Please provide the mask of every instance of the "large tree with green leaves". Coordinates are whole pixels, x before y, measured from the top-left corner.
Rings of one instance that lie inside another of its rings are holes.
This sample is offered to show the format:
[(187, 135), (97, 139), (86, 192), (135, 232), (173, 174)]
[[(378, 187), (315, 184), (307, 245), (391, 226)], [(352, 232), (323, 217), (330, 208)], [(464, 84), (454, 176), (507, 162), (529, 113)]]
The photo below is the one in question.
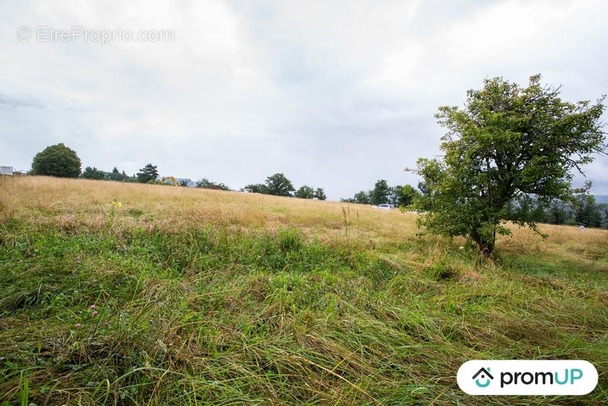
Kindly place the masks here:
[(420, 194), (413, 186), (409, 185), (404, 186), (396, 186), (392, 188), (392, 193), (391, 203), (398, 207), (404, 208), (412, 205), (415, 198)]
[(258, 183), (259, 184), (249, 184), (244, 187), (243, 190), (244, 191), (251, 193), (269, 194), (267, 193), (267, 189), (266, 186), (267, 185)]
[(230, 189), (229, 187), (222, 183), (218, 183), (211, 181), (210, 180), (206, 178), (202, 178), (195, 183), (195, 187), (198, 188), (208, 189), (219, 190), (229, 191)]
[(105, 172), (94, 167), (87, 166), (83, 172), (82, 177), (86, 179), (98, 180), (102, 180), (106, 179), (106, 174)]
[(388, 185), (387, 181), (383, 179), (376, 181), (374, 189), (369, 192), (369, 196), (371, 204), (376, 205), (389, 203), (391, 199), (392, 190)]
[(353, 203), (362, 204), (370, 204), (370, 197), (368, 192), (362, 190), (362, 191), (357, 192), (352, 200)]
[(289, 179), (282, 173), (277, 173), (267, 178), (265, 183), (266, 189), (266, 193), (272, 195), (289, 197), (293, 197), (293, 192), (295, 192), (293, 185)]
[(142, 168), (136, 175), (139, 183), (148, 183), (157, 180), (159, 175), (158, 173), (157, 166), (153, 165), (153, 164), (149, 163)]
[[(603, 124), (600, 120), (604, 110), (603, 97), (595, 103), (587, 101), (572, 103), (560, 99), (560, 88), (542, 85), (540, 75), (531, 76), (528, 86), (524, 88), (500, 78), (486, 79), (482, 90), (468, 90), (465, 107), (440, 107), (436, 119), (448, 132), (442, 139), (441, 149), (444, 154), (441, 159), (418, 159), (415, 171), (422, 177), (428, 193), (423, 193), (417, 200), (418, 206), (428, 211), (419, 219), (419, 223), (435, 233), (451, 236), (464, 236), (476, 243), (482, 253), (487, 256), (493, 252), (497, 234), (510, 234), (505, 225), (509, 210), (509, 201), (522, 196), (534, 196), (540, 199), (560, 198), (565, 200), (571, 196), (572, 170), (582, 171), (582, 165), (592, 162), (594, 154), (604, 152), (606, 148), (606, 135), (602, 130)], [(527, 217), (510, 219), (521, 226), (528, 226), (537, 231), (536, 224)]]
[(327, 198), (323, 188), (317, 188), (314, 193), (314, 198), (318, 199), (319, 200), (326, 200)]
[(122, 174), (115, 166), (112, 171), (107, 174), (107, 178), (110, 180), (117, 181), (123, 181), (129, 178), (123, 169)]
[(313, 199), (315, 196), (315, 192), (313, 188), (307, 185), (303, 185), (295, 192), (295, 196), (296, 198), (309, 199)]
[(63, 144), (63, 142), (46, 148), (34, 156), (32, 163), (32, 169), (31, 174), (36, 175), (53, 176), (58, 177), (77, 178), (81, 172), (81, 161), (76, 152)]

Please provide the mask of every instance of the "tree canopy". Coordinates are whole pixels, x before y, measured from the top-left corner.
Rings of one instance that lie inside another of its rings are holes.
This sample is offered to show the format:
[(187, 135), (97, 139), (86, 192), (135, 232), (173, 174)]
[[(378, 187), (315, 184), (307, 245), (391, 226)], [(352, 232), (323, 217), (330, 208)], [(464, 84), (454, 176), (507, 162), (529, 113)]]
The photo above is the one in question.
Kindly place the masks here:
[(371, 204), (376, 205), (385, 204), (390, 203), (391, 200), (392, 188), (388, 186), (387, 180), (382, 179), (375, 182), (374, 189), (369, 192), (369, 197)]
[(82, 175), (83, 178), (88, 179), (98, 180), (102, 180), (106, 179), (106, 172), (105, 172), (94, 167), (87, 166), (83, 172)]
[(115, 166), (112, 171), (106, 174), (107, 179), (117, 181), (123, 181), (129, 178), (129, 177), (125, 172), (123, 169), (122, 174)]
[(249, 193), (253, 193), (268, 194), (267, 192), (266, 185), (264, 184), (259, 183), (257, 184), (249, 184), (244, 187), (243, 190), (249, 192)]
[(81, 172), (81, 161), (76, 152), (63, 144), (63, 142), (46, 148), (34, 156), (32, 163), (32, 169), (31, 173), (34, 175), (40, 175), (73, 178), (77, 178)]
[(351, 198), (342, 198), (341, 201), (350, 203), (361, 204), (371, 204), (375, 205), (386, 204), (391, 204), (397, 207), (405, 208), (412, 205), (414, 198), (419, 192), (413, 187), (409, 185), (404, 186), (400, 185), (389, 187), (388, 183), (385, 179), (380, 179), (374, 184), (374, 189), (367, 191), (362, 190), (357, 193)]
[(156, 181), (159, 175), (158, 173), (157, 166), (153, 165), (149, 163), (136, 174), (139, 183), (147, 183), (152, 181)]
[(327, 198), (326, 193), (325, 195), (324, 189), (319, 187), (318, 189), (317, 187), (314, 193), (314, 198), (316, 198), (318, 200), (326, 200)]
[(303, 185), (296, 191), (295, 196), (297, 198), (309, 199), (313, 199), (315, 196), (315, 192), (313, 188), (307, 185)]
[(195, 187), (198, 188), (229, 191), (230, 189), (228, 186), (223, 183), (219, 183), (211, 181), (210, 180), (206, 178), (202, 178), (196, 182)]
[(326, 196), (323, 188), (316, 188), (306, 185), (302, 186), (296, 190), (290, 180), (282, 173), (276, 173), (266, 178), (265, 184), (259, 183), (246, 185), (242, 190), (251, 193), (256, 193), (287, 197), (293, 197), (305, 199), (311, 199), (326, 200)]
[(534, 196), (539, 199), (568, 198), (572, 195), (572, 170), (582, 172), (582, 165), (592, 162), (594, 153), (604, 153), (606, 138), (600, 120), (604, 110), (603, 97), (595, 103), (587, 101), (572, 103), (560, 99), (560, 88), (541, 85), (541, 75), (530, 77), (529, 86), (524, 88), (500, 78), (486, 79), (482, 90), (468, 90), (464, 108), (441, 106), (436, 117), (440, 125), (448, 130), (442, 140), (441, 149), (444, 154), (440, 159), (418, 159), (415, 171), (423, 178), (423, 193), (416, 199), (418, 207), (427, 211), (420, 219), (420, 223), (432, 232), (452, 236), (464, 236), (475, 242), (484, 255), (490, 255), (494, 250), (496, 235), (510, 233), (504, 224), (508, 217), (521, 226), (528, 226), (537, 231), (536, 224), (527, 217), (520, 217), (509, 212), (509, 204), (513, 199), (525, 196)]
[(267, 194), (279, 196), (292, 197), (295, 189), (290, 180), (282, 173), (276, 173), (266, 179), (265, 185)]

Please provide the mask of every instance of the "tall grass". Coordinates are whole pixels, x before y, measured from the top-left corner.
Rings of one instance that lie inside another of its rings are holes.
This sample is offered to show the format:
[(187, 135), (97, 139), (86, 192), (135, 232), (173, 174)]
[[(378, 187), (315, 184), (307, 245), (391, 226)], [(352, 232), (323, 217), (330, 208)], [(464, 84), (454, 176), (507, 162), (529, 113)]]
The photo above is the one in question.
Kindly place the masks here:
[[(549, 236), (545, 241), (528, 231), (514, 228), (514, 237), (499, 240), (497, 261), (480, 264), (476, 255), (464, 242), (417, 235), (415, 215), (339, 203), (310, 201), (240, 193), (90, 181), (29, 177), (0, 180), (0, 400), (13, 405), (24, 400), (36, 404), (123, 404), (146, 405), (185, 404), (383, 404), (599, 404), (608, 401), (608, 236), (605, 231), (564, 227), (542, 227)], [(469, 359), (588, 359), (600, 373), (598, 389), (584, 397), (511, 397), (477, 398), (464, 395), (454, 381), (459, 366)]]

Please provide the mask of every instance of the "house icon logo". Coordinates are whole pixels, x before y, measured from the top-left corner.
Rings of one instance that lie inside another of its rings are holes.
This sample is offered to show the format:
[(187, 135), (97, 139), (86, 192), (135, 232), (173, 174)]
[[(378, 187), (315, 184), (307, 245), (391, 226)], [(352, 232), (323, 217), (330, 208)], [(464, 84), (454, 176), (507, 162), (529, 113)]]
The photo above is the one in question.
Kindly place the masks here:
[(478, 387), (483, 388), (488, 387), (494, 378), (491, 374), (490, 372), (490, 368), (482, 368), (471, 378), (475, 380), (475, 383)]

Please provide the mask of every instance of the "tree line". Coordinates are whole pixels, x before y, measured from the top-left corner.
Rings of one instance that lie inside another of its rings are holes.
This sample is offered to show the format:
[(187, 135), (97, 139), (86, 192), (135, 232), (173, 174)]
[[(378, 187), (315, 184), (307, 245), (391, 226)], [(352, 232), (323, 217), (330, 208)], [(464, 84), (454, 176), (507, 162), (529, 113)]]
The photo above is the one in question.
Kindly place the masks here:
[(356, 193), (352, 198), (341, 198), (342, 202), (373, 205), (390, 204), (396, 207), (408, 207), (412, 205), (415, 198), (420, 192), (411, 185), (405, 185), (389, 186), (387, 181), (383, 179), (376, 181), (373, 189), (367, 191), (363, 190)]
[[(576, 189), (574, 195), (567, 199), (548, 199), (540, 196), (526, 195), (517, 197), (509, 201), (506, 207), (505, 221), (519, 221), (523, 219), (530, 222), (559, 225), (574, 225), (608, 229), (608, 203), (597, 203), (596, 198), (589, 193), (593, 183), (587, 182), (583, 188)], [(424, 213), (433, 208), (422, 203), (430, 199), (432, 191), (425, 182), (419, 182), (416, 189), (410, 185), (389, 187), (386, 180), (378, 180), (373, 189), (356, 193), (353, 198), (341, 198), (341, 202), (370, 205), (390, 204), (396, 207), (417, 209)]]
[(537, 196), (523, 196), (510, 202), (508, 206), (506, 218), (513, 221), (521, 219), (532, 222), (561, 225), (576, 225), (588, 227), (603, 228), (608, 229), (608, 203), (597, 203), (595, 197), (587, 193), (580, 193), (571, 198), (566, 200), (558, 199), (547, 200)]
[[(32, 168), (27, 174), (34, 175), (89, 179), (94, 180), (100, 180), (154, 184), (165, 184), (159, 175), (157, 166), (149, 162), (134, 175), (127, 175), (125, 171), (114, 167), (112, 171), (104, 171), (97, 168), (88, 166), (81, 172), (82, 163), (76, 152), (62, 143), (45, 148), (33, 158)], [(323, 188), (304, 185), (296, 190), (290, 180), (282, 173), (277, 173), (268, 177), (264, 183), (247, 185), (240, 191), (298, 198), (325, 200), (326, 196)], [(195, 182), (195, 187), (209, 189), (229, 191), (233, 189), (223, 183), (211, 181), (207, 178), (203, 178)], [(188, 186), (187, 180), (176, 180), (179, 186)]]
[(308, 185), (304, 185), (296, 190), (291, 181), (282, 173), (277, 173), (266, 178), (265, 183), (249, 184), (245, 186), (242, 190), (251, 193), (258, 193), (272, 195), (276, 196), (291, 197), (306, 199), (326, 200), (326, 196), (323, 188), (318, 187), (316, 189)]

